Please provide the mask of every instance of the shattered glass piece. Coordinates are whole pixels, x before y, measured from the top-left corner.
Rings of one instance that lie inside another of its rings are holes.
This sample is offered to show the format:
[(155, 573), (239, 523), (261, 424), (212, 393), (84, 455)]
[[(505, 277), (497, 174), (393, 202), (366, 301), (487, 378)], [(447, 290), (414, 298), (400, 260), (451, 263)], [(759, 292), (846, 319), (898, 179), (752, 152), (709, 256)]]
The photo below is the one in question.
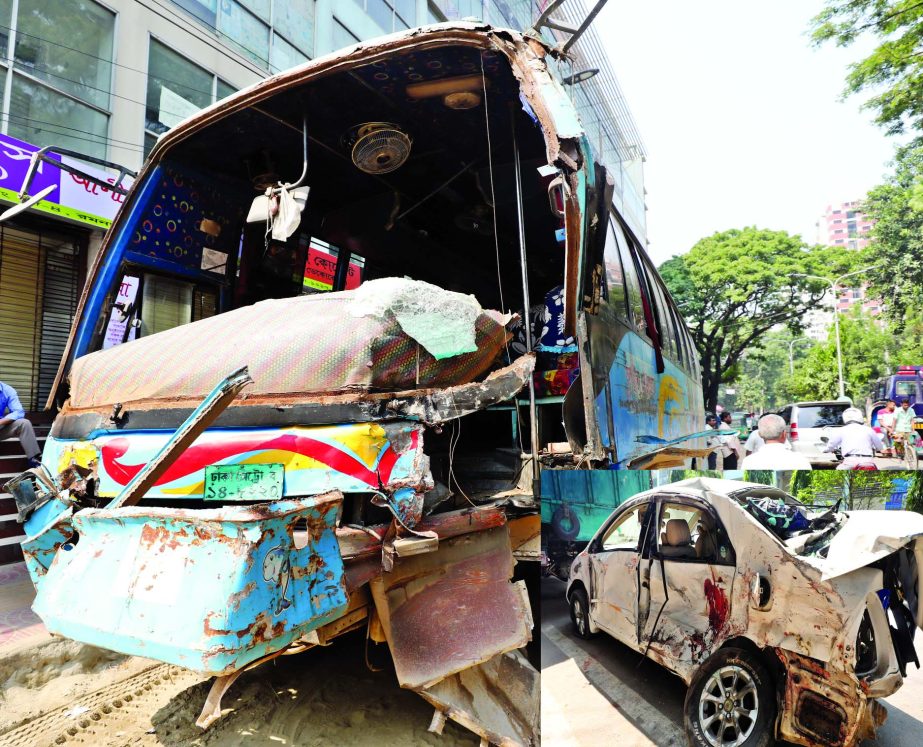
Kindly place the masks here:
[(393, 315), (404, 332), (416, 341), (438, 360), (476, 351), (475, 323), (482, 310), (474, 296), (448, 291), (428, 283), (400, 278), (383, 278), (366, 282), (353, 292), (354, 301), (349, 313), (356, 318), (369, 315), (386, 318), (389, 313)]

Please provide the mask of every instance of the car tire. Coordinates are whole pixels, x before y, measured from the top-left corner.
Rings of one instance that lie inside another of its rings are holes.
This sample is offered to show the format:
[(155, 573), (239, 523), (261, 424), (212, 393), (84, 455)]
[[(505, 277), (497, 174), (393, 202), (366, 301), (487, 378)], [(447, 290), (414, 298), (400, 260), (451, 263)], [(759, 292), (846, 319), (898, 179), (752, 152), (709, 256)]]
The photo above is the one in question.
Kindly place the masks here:
[(776, 691), (769, 673), (758, 657), (743, 649), (727, 648), (718, 651), (702, 664), (694, 676), (687, 692), (684, 707), (684, 726), (689, 744), (693, 747), (716, 747), (724, 741), (734, 744), (734, 739), (746, 735), (738, 747), (770, 747), (775, 744)]
[(590, 639), (593, 635), (590, 629), (589, 614), (589, 602), (587, 594), (583, 588), (577, 587), (571, 591), (569, 599), (570, 614), (575, 634), (582, 639)]
[(551, 520), (552, 528), (556, 536), (565, 541), (574, 541), (579, 535), (581, 527), (579, 518), (573, 508), (565, 504), (558, 507), (554, 512)]

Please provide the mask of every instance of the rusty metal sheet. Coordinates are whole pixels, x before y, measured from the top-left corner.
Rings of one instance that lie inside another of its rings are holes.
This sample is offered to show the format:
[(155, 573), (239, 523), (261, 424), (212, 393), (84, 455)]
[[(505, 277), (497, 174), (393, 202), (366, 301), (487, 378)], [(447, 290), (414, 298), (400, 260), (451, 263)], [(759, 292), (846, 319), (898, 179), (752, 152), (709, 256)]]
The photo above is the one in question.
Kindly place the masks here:
[(447, 717), (476, 733), (489, 743), (505, 747), (539, 745), (540, 707), (540, 674), (519, 651), (513, 651), (495, 656), (488, 661), (455, 674), (418, 693)]
[[(278, 650), (342, 615), (348, 602), (343, 565), (334, 530), (342, 505), (342, 493), (334, 492), (319, 496), (241, 507), (201, 510), (158, 508), (84, 509), (71, 519), (79, 542), (61, 547), (46, 574), (40, 579), (33, 608), (51, 632), (104, 648), (168, 662), (211, 675), (226, 675)], [(305, 523), (308, 531), (295, 540), (294, 527)]]
[(372, 594), (390, 647), (400, 685), (414, 689), (425, 688), (453, 674), (485, 661), (501, 653), (523, 647), (531, 638), (531, 612), (523, 582), (510, 583), (514, 563), (507, 528), (501, 527), (442, 541), (437, 551), (428, 554), (396, 559), (393, 571), (371, 581)]

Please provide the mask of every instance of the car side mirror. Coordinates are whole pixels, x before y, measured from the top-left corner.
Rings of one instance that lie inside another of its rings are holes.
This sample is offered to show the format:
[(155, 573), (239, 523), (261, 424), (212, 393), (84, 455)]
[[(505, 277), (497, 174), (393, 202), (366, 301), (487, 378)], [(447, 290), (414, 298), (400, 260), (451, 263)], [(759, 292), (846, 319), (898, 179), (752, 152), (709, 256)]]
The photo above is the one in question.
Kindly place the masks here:
[(772, 608), (772, 598), (771, 587), (768, 579), (760, 574), (755, 574), (750, 586), (750, 605), (756, 610), (766, 611)]

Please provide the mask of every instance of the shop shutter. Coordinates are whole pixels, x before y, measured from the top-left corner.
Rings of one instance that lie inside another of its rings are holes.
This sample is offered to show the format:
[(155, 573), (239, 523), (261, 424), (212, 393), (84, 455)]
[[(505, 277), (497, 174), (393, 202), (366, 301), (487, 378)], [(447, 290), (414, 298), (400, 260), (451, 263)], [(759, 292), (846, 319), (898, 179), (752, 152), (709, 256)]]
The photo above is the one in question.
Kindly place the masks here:
[(40, 354), (38, 370), (38, 389), (37, 408), (43, 408), (53, 385), (71, 326), (79, 294), (79, 272), (78, 268), (79, 244), (71, 237), (54, 237), (43, 234), (41, 241), (44, 254), (43, 293)]
[(39, 341), (41, 325), (41, 283), (43, 259), (41, 244), (36, 234), (7, 226), (0, 226), (0, 379), (16, 389), (26, 410), (36, 410)]

